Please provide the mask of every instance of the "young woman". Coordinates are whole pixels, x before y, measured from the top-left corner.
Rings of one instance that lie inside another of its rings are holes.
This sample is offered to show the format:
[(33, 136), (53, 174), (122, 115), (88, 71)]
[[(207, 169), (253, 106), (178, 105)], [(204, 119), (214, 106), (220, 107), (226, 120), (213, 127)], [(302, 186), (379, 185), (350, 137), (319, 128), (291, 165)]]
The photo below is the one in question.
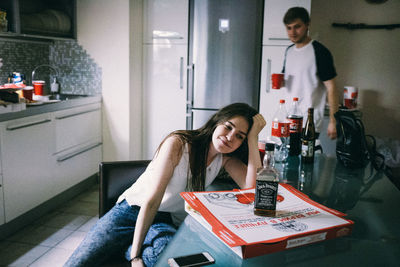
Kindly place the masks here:
[(64, 266), (95, 266), (105, 260), (111, 255), (125, 252), (125, 257), (130, 260), (132, 266), (153, 266), (156, 262), (158, 256), (176, 231), (176, 226), (185, 218), (184, 202), (179, 193), (185, 191), (203, 191), (210, 185), (222, 167), (226, 170), (236, 183), (242, 188), (255, 187), (256, 171), (261, 165), (258, 149), (258, 135), (265, 125), (265, 119), (254, 109), (245, 103), (235, 103), (220, 109), (201, 129), (174, 132), (167, 136), (159, 147), (153, 159), (142, 176), (128, 189), (120, 196), (115, 206), (96, 223), (79, 246), (71, 256)]

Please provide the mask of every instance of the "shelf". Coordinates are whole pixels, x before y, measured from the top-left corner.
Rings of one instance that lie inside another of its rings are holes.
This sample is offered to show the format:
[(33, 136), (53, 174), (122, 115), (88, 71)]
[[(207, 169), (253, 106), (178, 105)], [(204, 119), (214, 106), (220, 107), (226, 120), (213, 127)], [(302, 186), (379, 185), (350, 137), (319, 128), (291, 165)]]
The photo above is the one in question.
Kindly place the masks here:
[(0, 4), (0, 9), (7, 11), (8, 28), (8, 32), (0, 32), (0, 38), (2, 39), (24, 41), (33, 41), (37, 40), (41, 41), (62, 40), (71, 40), (76, 39), (76, 0), (61, 0), (57, 1), (47, 0), (2, 0)]

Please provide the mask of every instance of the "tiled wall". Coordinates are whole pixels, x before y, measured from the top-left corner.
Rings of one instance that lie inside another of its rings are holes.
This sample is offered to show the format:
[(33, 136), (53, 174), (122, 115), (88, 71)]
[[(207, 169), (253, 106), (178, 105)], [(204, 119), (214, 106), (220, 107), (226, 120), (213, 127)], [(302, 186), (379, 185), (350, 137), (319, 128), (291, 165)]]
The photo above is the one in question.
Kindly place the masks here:
[[(60, 85), (60, 93), (93, 95), (101, 93), (101, 86), (102, 74), (101, 69), (80, 45), (74, 40), (58, 40), (49, 43), (39, 42), (27, 42), (12, 40), (0, 40), (0, 56), (3, 60), (3, 65), (0, 69), (0, 83), (3, 84), (7, 82), (8, 75), (14, 71), (25, 73), (28, 84), (31, 84), (31, 74), (35, 67), (44, 64), (54, 66), (58, 72), (58, 81)], [(54, 76), (54, 72), (46, 67), (38, 67), (35, 72), (35, 80), (45, 80), (48, 85)], [(49, 85), (46, 92), (49, 93)]]

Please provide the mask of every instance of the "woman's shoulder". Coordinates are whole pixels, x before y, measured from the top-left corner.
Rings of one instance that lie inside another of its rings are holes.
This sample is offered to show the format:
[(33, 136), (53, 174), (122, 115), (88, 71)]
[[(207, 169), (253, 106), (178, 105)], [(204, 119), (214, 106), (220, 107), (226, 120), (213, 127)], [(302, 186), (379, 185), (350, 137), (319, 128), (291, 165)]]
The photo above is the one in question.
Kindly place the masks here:
[(182, 150), (183, 147), (184, 149), (185, 143), (179, 136), (175, 135), (169, 135), (164, 141), (162, 145), (164, 146), (164, 145), (169, 147), (175, 150)]
[(178, 162), (182, 155), (185, 149), (185, 143), (179, 136), (173, 135), (169, 135), (164, 141), (161, 145), (158, 154), (163, 154), (168, 157), (172, 160), (173, 159)]

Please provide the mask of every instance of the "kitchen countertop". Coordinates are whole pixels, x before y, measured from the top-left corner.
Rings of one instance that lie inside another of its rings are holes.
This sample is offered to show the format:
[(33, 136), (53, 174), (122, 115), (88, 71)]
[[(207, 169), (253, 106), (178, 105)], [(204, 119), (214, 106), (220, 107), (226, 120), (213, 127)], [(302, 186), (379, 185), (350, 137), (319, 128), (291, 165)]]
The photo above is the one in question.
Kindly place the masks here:
[(64, 99), (59, 102), (53, 103), (48, 103), (40, 105), (34, 106), (27, 106), (25, 110), (17, 112), (12, 112), (0, 114), (0, 122), (5, 121), (17, 119), (30, 116), (67, 109), (89, 104), (101, 102), (101, 95), (82, 96), (70, 95), (62, 95), (62, 99)]

